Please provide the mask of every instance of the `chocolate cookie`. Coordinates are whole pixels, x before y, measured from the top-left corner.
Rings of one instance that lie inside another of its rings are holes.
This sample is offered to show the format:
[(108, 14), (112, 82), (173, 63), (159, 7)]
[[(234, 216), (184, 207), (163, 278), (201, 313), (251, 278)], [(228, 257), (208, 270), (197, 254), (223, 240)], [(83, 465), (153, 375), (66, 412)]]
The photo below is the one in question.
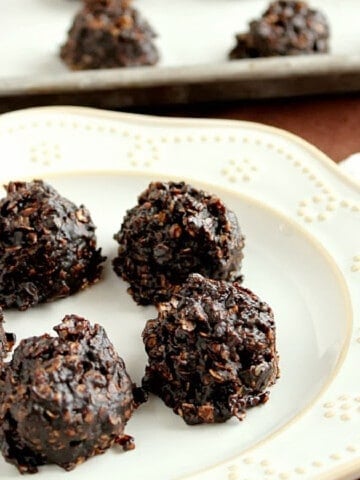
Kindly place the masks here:
[(21, 473), (36, 473), (39, 465), (56, 464), (69, 471), (90, 457), (103, 453), (114, 444), (120, 444), (126, 449), (133, 449), (132, 438), (124, 434), (124, 428), (132, 413), (134, 406), (132, 390), (133, 385), (125, 369), (124, 362), (115, 351), (103, 328), (96, 324), (92, 327), (87, 320), (75, 315), (67, 315), (61, 324), (54, 328), (59, 336), (53, 337), (46, 334), (39, 337), (33, 337), (22, 340), (14, 352), (11, 362), (5, 364), (0, 380), (0, 437), (2, 452), (6, 460), (16, 466)]
[(248, 289), (242, 288), (239, 284), (207, 279), (197, 274), (192, 274), (170, 301), (160, 305), (157, 319), (148, 321), (143, 332), (143, 338), (148, 358), (148, 364), (143, 382), (144, 389), (157, 395), (189, 424), (223, 422), (234, 416), (241, 420), (244, 418), (246, 409), (268, 401), (268, 387), (274, 384), (279, 374), (274, 318), (271, 308)]
[(83, 205), (79, 207), (60, 195), (54, 188), (40, 180), (29, 182), (11, 182), (6, 186), (7, 196), (0, 201), (0, 305), (4, 308), (16, 308), (24, 310), (39, 303), (51, 301), (68, 296), (98, 281), (102, 269), (101, 264), (106, 259), (101, 256), (101, 249), (96, 248), (95, 228), (88, 211)]
[(289, 0), (280, 0), (271, 3), (260, 19), (251, 22), (247, 33), (241, 33), (236, 36), (236, 45), (228, 56), (232, 59), (264, 57), (318, 53), (326, 53), (329, 49), (329, 40), (330, 30), (326, 17), (320, 11), (310, 8), (306, 2)]
[(137, 303), (144, 305), (168, 300), (176, 288), (183, 283), (190, 273), (197, 272), (208, 277), (218, 279), (234, 279), (239, 277), (241, 261), (243, 257), (244, 238), (241, 233), (235, 213), (227, 208), (219, 197), (194, 188), (183, 182), (154, 182), (139, 196), (138, 204), (127, 212), (120, 230), (114, 237), (119, 244), (118, 255), (113, 261), (114, 271), (131, 285), (129, 291)]
[(69, 31), (67, 40), (61, 49), (60, 56), (71, 69), (78, 70), (123, 67), (129, 67), (145, 65), (153, 65), (159, 61), (158, 51), (153, 40), (157, 36), (150, 25), (137, 10), (132, 7), (130, 0), (85, 0), (83, 7), (76, 16)]

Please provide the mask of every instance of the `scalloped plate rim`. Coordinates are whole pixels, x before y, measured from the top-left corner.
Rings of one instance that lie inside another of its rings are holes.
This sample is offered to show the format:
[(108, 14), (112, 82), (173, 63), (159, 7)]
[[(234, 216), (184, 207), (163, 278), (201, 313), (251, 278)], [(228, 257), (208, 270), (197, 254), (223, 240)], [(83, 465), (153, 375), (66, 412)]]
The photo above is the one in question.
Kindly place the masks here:
[[(149, 127), (153, 125), (172, 127), (203, 127), (212, 126), (236, 128), (238, 126), (245, 128), (273, 134), (279, 137), (284, 137), (292, 143), (299, 145), (311, 154), (312, 158), (322, 164), (335, 178), (346, 182), (347, 186), (359, 193), (360, 182), (338, 168), (330, 158), (316, 147), (300, 137), (284, 130), (259, 123), (236, 120), (212, 119), (196, 119), (161, 117), (100, 110), (86, 107), (57, 106), (31, 108), (7, 113), (0, 116), (0, 124), (8, 119), (35, 114), (50, 113), (69, 114), (77, 116), (104, 119), (122, 120), (129, 123), (137, 123)], [(341, 474), (343, 478), (347, 478), (358, 473), (360, 466), (360, 458), (353, 460), (335, 466), (328, 471), (319, 474), (316, 478), (323, 479), (335, 479), (334, 475)], [(313, 233), (308, 231), (295, 219), (288, 216), (289, 221), (294, 222), (312, 237)], [(221, 188), (237, 193), (235, 187), (220, 185)], [(273, 206), (266, 206), (281, 215), (288, 215)], [(181, 478), (189, 478), (202, 472), (202, 470)], [(245, 453), (257, 448), (259, 444), (247, 449)], [(265, 439), (264, 443), (269, 441), (276, 433)], [(204, 470), (205, 472), (218, 466), (214, 465)], [(228, 459), (221, 462), (221, 464), (232, 461)], [(332, 256), (324, 245), (321, 246)], [(56, 171), (55, 176), (63, 173)], [(156, 170), (151, 170), (152, 174), (156, 174)], [(319, 238), (313, 237), (320, 244)], [(202, 183), (210, 184), (212, 182), (206, 181)], [(92, 169), (94, 173), (98, 173), (96, 169)], [(252, 197), (247, 192), (245, 196)], [(117, 173), (123, 171), (118, 168)], [(103, 168), (104, 173), (109, 171)], [(187, 177), (191, 180), (191, 174)], [(264, 203), (262, 199), (257, 201)], [(339, 273), (344, 277), (340, 269)], [(139, 171), (133, 173), (138, 174)]]

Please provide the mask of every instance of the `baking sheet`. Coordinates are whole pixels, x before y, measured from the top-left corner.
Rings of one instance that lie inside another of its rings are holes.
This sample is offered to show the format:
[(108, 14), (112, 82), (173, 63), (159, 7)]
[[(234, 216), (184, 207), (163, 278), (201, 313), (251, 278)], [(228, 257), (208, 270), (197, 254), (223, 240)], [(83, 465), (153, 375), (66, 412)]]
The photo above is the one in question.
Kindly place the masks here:
[(311, 5), (322, 10), (328, 17), (331, 28), (331, 54), (325, 55), (232, 61), (227, 61), (227, 54), (234, 44), (235, 32), (246, 30), (247, 22), (260, 15), (269, 2), (264, 0), (138, 0), (134, 3), (144, 13), (159, 35), (157, 42), (161, 55), (161, 62), (155, 67), (77, 72), (69, 72), (58, 56), (59, 48), (64, 41), (74, 15), (82, 3), (76, 0), (13, 0), (9, 3), (3, 0), (0, 50), (1, 60), (0, 73), (0, 98), (16, 98), (19, 103), (22, 97), (59, 95), (58, 100), (73, 98), (75, 103), (82, 103), (82, 92), (92, 93), (87, 103), (99, 102), (96, 93), (110, 92), (105, 100), (108, 106), (160, 103), (183, 103), (189, 101), (214, 99), (266, 97), (337, 91), (352, 91), (360, 89), (360, 37), (357, 23), (360, 13), (360, 0), (325, 0), (311, 1)]

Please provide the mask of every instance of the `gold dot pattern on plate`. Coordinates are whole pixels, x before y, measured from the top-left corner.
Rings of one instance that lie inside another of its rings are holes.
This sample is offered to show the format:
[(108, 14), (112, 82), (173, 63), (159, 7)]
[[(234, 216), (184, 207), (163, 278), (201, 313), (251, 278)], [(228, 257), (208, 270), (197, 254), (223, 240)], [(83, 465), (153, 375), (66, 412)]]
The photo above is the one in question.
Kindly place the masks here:
[(250, 469), (251, 471), (259, 469), (261, 470), (261, 478), (266, 478), (266, 480), (272, 480), (277, 473), (270, 460), (266, 459), (262, 459), (258, 460), (251, 456), (246, 456), (242, 458), (242, 465), (232, 464), (228, 467), (228, 480), (244, 480), (242, 474), (246, 469)]
[(143, 138), (139, 135), (135, 135), (134, 140), (135, 140), (132, 146), (128, 151), (126, 155), (129, 163), (130, 167), (137, 168), (149, 168), (153, 166), (153, 164), (159, 160), (159, 151), (158, 146), (156, 146), (151, 138)]
[(46, 167), (51, 166), (55, 163), (59, 162), (62, 158), (60, 146), (56, 143), (52, 143), (47, 141), (43, 141), (31, 146), (29, 151), (30, 159), (31, 163), (41, 166), (45, 166)]
[[(360, 327), (359, 329), (358, 327), (357, 332), (355, 336), (355, 342), (359, 344), (360, 344)], [(359, 401), (360, 403), (360, 397), (355, 397), (355, 401)]]
[(352, 453), (356, 453), (357, 451), (358, 450), (356, 445), (353, 445), (351, 444), (346, 447), (346, 451)]
[(293, 166), (297, 169), (306, 177), (310, 180), (315, 187), (317, 189), (318, 193), (331, 194), (331, 190), (319, 177), (311, 167), (307, 165), (302, 161), (294, 157), (290, 154), (286, 154), (286, 158), (291, 161)]
[(301, 467), (295, 467), (294, 472), (299, 475), (305, 475), (307, 473), (305, 468)]
[[(267, 480), (293, 480), (303, 478), (307, 478), (311, 473), (314, 474), (330, 463), (334, 463), (339, 462), (349, 457), (349, 455), (357, 455), (360, 449), (358, 443), (347, 444), (343, 449), (336, 451), (330, 451), (322, 458), (314, 458), (302, 465), (293, 465), (292, 470), (283, 470), (279, 469), (279, 465), (274, 465), (272, 461), (266, 458), (258, 460), (254, 457), (249, 455), (242, 457), (242, 465), (232, 464), (227, 467), (227, 480), (254, 480), (260, 478)], [(328, 410), (337, 408), (341, 411), (346, 411), (352, 408), (350, 404), (360, 405), (360, 396), (353, 397), (347, 394), (341, 394), (334, 400), (323, 403), (323, 409)], [(250, 473), (250, 477), (244, 476)]]
[(341, 207), (349, 210), (352, 212), (359, 213), (360, 211), (360, 203), (350, 200), (344, 198), (344, 199), (341, 200), (340, 205)]
[[(241, 138), (232, 135), (224, 139), (230, 142), (236, 142), (237, 140), (243, 144), (253, 143), (257, 147), (262, 146), (269, 150), (276, 152), (280, 157), (284, 158), (305, 176), (312, 184), (316, 188), (316, 193), (306, 205), (299, 205), (297, 212), (298, 216), (303, 218), (306, 223), (311, 223), (315, 221), (320, 222), (326, 221), (331, 215), (337, 211), (339, 206), (345, 207), (355, 212), (360, 212), (360, 206), (351, 201), (342, 200), (340, 201), (332, 189), (317, 175), (313, 169), (302, 161), (296, 158), (282, 147), (273, 142), (264, 142), (259, 138), (253, 138), (245, 136)], [(230, 183), (249, 182), (253, 177), (258, 168), (254, 163), (250, 169), (243, 165), (245, 159), (239, 160), (230, 159), (222, 169), (221, 174), (226, 177)], [(199, 140), (204, 143), (210, 139), (206, 136), (202, 134)], [(223, 140), (221, 136), (217, 135), (212, 139), (218, 143)], [(252, 161), (248, 160), (249, 164)]]
[[(318, 458), (312, 459), (309, 463), (302, 465), (295, 465), (292, 469), (287, 471), (276, 469), (272, 462), (267, 459), (262, 459), (258, 460), (254, 457), (246, 456), (242, 458), (242, 467), (232, 463), (227, 469), (228, 475), (227, 480), (244, 480), (243, 474), (247, 474), (247, 469), (258, 472), (256, 478), (262, 478), (265, 480), (291, 480), (303, 478), (307, 478), (310, 472), (315, 472), (320, 470), (331, 462), (339, 462), (345, 457), (355, 454), (359, 451), (359, 444), (347, 444), (343, 450), (330, 452), (323, 458)], [(327, 402), (323, 405), (324, 409), (333, 408), (340, 402), (340, 409), (344, 403), (353, 401), (360, 405), (360, 396), (356, 397), (352, 397), (344, 394), (339, 396), (335, 401)]]
[(316, 221), (321, 222), (325, 221), (335, 212), (336, 212), (339, 206), (339, 202), (337, 198), (334, 194), (323, 194), (317, 194), (308, 199), (299, 201), (297, 209), (297, 215), (303, 218), (305, 222), (310, 223)]
[[(300, 206), (297, 213), (303, 218), (305, 222), (310, 223), (316, 220), (321, 222), (327, 220), (332, 212), (336, 211), (339, 205), (354, 212), (360, 212), (360, 204), (343, 199), (339, 201), (328, 186), (324, 183), (311, 167), (297, 158), (279, 143), (265, 140), (261, 137), (233, 134), (221, 134), (207, 135), (203, 133), (199, 135), (172, 135), (160, 137), (158, 141), (162, 143), (192, 143), (196, 141), (203, 143), (238, 143), (243, 145), (250, 144), (276, 152), (279, 156), (285, 159), (310, 180), (316, 188), (319, 195), (327, 195), (328, 199), (324, 211), (317, 212), (315, 216), (308, 213)], [(158, 150), (154, 143), (153, 137), (146, 138), (141, 134), (129, 128), (124, 128), (111, 121), (107, 123), (94, 121), (91, 122), (50, 116), (37, 121), (33, 121), (28, 124), (19, 124), (7, 127), (6, 132), (11, 134), (21, 130), (26, 130), (30, 128), (64, 128), (68, 127), (89, 132), (110, 133), (133, 139), (135, 143), (135, 147), (128, 152), (128, 158), (131, 167), (148, 168), (158, 159)], [(253, 165), (248, 168), (238, 164), (238, 168), (235, 172), (232, 165), (228, 165), (223, 168), (222, 172), (231, 183), (242, 182), (249, 182), (253, 177), (258, 166)], [(44, 162), (43, 165), (47, 165), (51, 154), (45, 153), (40, 161), (35, 155), (31, 155), (31, 162)], [(144, 142), (148, 144), (150, 151), (145, 154)], [(144, 156), (133, 153), (144, 149)], [(358, 270), (358, 265), (354, 264), (352, 268)]]
[(360, 255), (356, 255), (352, 258), (352, 262), (351, 271), (355, 273), (359, 273), (360, 271)]
[(225, 166), (221, 169), (221, 174), (226, 177), (228, 181), (232, 183), (243, 182), (247, 182), (251, 181), (258, 171), (258, 167), (251, 158), (247, 157), (242, 157), (244, 158), (236, 159), (232, 158), (226, 162)]
[(264, 474), (267, 478), (268, 477), (272, 476), (276, 474), (276, 470), (272, 468), (267, 468), (264, 470)]
[(339, 397), (332, 401), (328, 401), (323, 404), (323, 417), (327, 419), (337, 419), (343, 422), (346, 422), (351, 420), (354, 414), (358, 415), (360, 413), (359, 409), (360, 403), (360, 396), (353, 396), (345, 394), (339, 396)]
[(239, 473), (237, 465), (233, 464), (228, 467), (228, 473), (227, 480), (239, 480)]
[(291, 477), (290, 473), (286, 472), (280, 472), (278, 476), (279, 479), (282, 480), (289, 480)]
[[(291, 161), (293, 166), (303, 174), (312, 183), (316, 190), (316, 194), (307, 203), (307, 207), (312, 207), (313, 213), (306, 212), (300, 202), (300, 205), (297, 212), (298, 216), (303, 217), (305, 222), (310, 223), (314, 221), (319, 221), (321, 222), (327, 220), (333, 212), (337, 211), (338, 207), (342, 207), (348, 209), (353, 212), (360, 212), (360, 204), (350, 200), (342, 199), (340, 200), (331, 188), (323, 181), (321, 179), (310, 166), (306, 165), (300, 160), (295, 158), (290, 154), (284, 152), (286, 158)], [(313, 204), (323, 204), (323, 211), (315, 211), (317, 210)], [(281, 148), (276, 151), (280, 153)]]

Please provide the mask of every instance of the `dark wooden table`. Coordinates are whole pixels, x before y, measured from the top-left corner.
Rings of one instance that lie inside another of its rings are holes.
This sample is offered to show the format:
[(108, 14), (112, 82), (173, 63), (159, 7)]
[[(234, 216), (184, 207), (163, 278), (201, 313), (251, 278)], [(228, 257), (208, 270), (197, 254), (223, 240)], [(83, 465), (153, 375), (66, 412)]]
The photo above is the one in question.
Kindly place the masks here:
[(240, 101), (229, 103), (217, 103), (193, 105), (170, 107), (155, 107), (144, 109), (137, 109), (138, 112), (159, 115), (186, 117), (200, 117), (233, 119), (255, 121), (282, 128), (290, 131), (304, 138), (319, 148), (335, 161), (339, 162), (351, 154), (360, 151), (360, 93), (348, 95), (324, 96), (254, 101)]

